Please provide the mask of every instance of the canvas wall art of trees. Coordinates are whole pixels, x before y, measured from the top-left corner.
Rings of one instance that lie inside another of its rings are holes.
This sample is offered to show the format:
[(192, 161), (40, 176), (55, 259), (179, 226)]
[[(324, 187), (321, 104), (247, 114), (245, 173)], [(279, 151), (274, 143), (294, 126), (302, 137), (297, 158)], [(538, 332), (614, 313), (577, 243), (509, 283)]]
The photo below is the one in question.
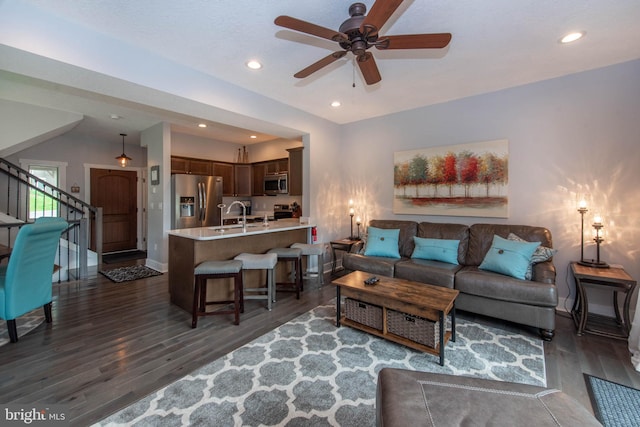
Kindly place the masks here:
[(398, 152), (394, 152), (394, 194), (393, 209), (396, 214), (441, 215), (451, 216), (508, 217), (508, 140), (490, 141), (428, 148)]

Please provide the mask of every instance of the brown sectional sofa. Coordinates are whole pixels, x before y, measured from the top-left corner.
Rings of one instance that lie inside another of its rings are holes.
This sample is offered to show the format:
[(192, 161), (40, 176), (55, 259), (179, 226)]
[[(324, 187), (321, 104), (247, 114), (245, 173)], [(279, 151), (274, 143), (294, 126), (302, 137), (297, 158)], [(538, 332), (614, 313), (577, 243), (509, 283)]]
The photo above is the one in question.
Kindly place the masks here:
[[(492, 244), (494, 235), (506, 238), (512, 233), (529, 242), (540, 242), (542, 246), (553, 248), (550, 230), (542, 227), (519, 225), (481, 224), (467, 225), (448, 223), (417, 222), (398, 220), (371, 220), (369, 226), (386, 229), (399, 229), (399, 259), (393, 258), (366, 256), (361, 253), (362, 245), (355, 245), (351, 252), (344, 255), (343, 265), (346, 269), (366, 271), (373, 274), (399, 278), (457, 289), (461, 292), (456, 301), (456, 308), (466, 311), (502, 319), (539, 328), (542, 338), (549, 341), (553, 338), (555, 326), (555, 311), (558, 301), (557, 290), (555, 284), (556, 271), (552, 259), (533, 265), (532, 280), (522, 280), (478, 268)], [(411, 258), (414, 247), (413, 236), (428, 238), (459, 240), (458, 255), (458, 265), (437, 261)]]

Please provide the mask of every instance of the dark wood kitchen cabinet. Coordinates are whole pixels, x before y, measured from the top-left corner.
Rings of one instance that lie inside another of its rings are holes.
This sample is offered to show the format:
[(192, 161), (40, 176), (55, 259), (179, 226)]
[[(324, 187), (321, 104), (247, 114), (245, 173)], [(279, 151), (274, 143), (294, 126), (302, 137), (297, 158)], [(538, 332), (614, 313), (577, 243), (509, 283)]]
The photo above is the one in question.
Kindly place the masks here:
[(252, 196), (263, 196), (264, 194), (263, 182), (266, 171), (266, 166), (264, 162), (260, 163), (256, 163), (252, 164), (253, 186)]
[(301, 196), (303, 192), (303, 147), (299, 147), (286, 150), (289, 152), (289, 174), (288, 178), (289, 194), (291, 196)]
[(252, 196), (252, 164), (234, 164), (234, 192), (235, 196)]
[(178, 174), (210, 175), (212, 175), (212, 162), (209, 160), (205, 160), (185, 157), (171, 156), (171, 173)]
[(270, 174), (285, 173), (289, 171), (289, 158), (283, 158), (279, 159), (273, 160), (264, 163), (266, 168), (265, 172), (268, 176)]
[(234, 196), (234, 165), (230, 163), (213, 162), (213, 176), (221, 176), (223, 179), (223, 196)]

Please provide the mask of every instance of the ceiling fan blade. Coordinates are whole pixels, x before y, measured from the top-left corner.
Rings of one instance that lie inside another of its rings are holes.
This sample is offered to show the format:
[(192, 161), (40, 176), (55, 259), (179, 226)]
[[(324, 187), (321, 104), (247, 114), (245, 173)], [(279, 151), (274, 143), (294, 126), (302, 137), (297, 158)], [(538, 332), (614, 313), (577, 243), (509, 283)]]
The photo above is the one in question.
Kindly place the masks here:
[(371, 8), (360, 26), (360, 32), (367, 35), (375, 34), (386, 22), (403, 1), (404, 0), (377, 0)]
[(327, 28), (291, 17), (282, 15), (276, 18), (274, 22), (276, 25), (297, 31), (323, 38), (338, 42), (348, 41), (348, 37), (344, 34)]
[(370, 52), (366, 52), (357, 58), (357, 62), (365, 80), (368, 85), (371, 85), (381, 81), (381, 76), (373, 56)]
[(294, 77), (299, 78), (303, 78), (307, 77), (313, 73), (330, 64), (341, 58), (346, 55), (347, 51), (337, 51), (312, 64), (304, 69), (295, 74)]
[(381, 50), (390, 49), (420, 49), (443, 48), (448, 45), (452, 37), (451, 33), (435, 33), (433, 34), (424, 34), (402, 35), (386, 36), (379, 39), (376, 48)]

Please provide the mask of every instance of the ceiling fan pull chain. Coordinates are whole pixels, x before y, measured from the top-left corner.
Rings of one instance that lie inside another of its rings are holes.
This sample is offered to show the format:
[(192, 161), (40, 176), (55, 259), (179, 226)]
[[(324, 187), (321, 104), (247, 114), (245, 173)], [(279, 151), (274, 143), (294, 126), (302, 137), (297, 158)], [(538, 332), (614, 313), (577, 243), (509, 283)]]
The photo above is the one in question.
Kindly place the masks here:
[(356, 58), (357, 57), (353, 56), (353, 60), (352, 75), (352, 87), (355, 88), (355, 78)]

